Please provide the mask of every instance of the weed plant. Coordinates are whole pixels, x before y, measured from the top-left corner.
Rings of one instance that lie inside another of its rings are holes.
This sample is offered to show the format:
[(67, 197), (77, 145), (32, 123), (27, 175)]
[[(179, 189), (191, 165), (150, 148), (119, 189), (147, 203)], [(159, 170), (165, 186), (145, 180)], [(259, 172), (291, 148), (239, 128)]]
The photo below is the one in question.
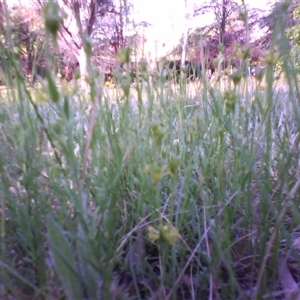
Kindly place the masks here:
[[(281, 77), (284, 84), (278, 87), (274, 72), (276, 61), (271, 48), (266, 54), (266, 76), (263, 84), (249, 78), (214, 83), (205, 78), (195, 84), (181, 80), (179, 85), (164, 81), (136, 83), (129, 88), (123, 81), (114, 89), (104, 87), (100, 76), (91, 73), (88, 81), (90, 85), (83, 90), (79, 82), (66, 83), (57, 81), (50, 72), (40, 88), (29, 88), (14, 56), (2, 44), (1, 51), (8, 58), (14, 79), (8, 74), (6, 79), (11, 87), (1, 92), (0, 129), (0, 226), (1, 230), (0, 291), (1, 299), (174, 299), (284, 299), (289, 289), (282, 280), (283, 274), (291, 274), (296, 282), (300, 281), (298, 224), (300, 219), (299, 170), (299, 99), (298, 81), (287, 54), (282, 53), (284, 69)], [(275, 30), (284, 33), (279, 25)]]

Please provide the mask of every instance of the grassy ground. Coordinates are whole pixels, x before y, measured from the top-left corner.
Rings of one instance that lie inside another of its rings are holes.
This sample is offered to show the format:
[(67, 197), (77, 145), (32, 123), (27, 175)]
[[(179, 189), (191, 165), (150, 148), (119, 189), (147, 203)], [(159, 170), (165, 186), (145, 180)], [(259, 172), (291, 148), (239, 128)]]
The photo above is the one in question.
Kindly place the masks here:
[(286, 85), (285, 90), (267, 82), (261, 88), (249, 79), (236, 86), (199, 83), (174, 87), (169, 83), (158, 85), (132, 87), (128, 98), (122, 89), (99, 90), (93, 103), (90, 94), (76, 92), (76, 84), (58, 87), (59, 102), (50, 101), (51, 91), (27, 90), (21, 79), (17, 88), (2, 93), (0, 118), (1, 228), (1, 299), (283, 299), (292, 286), (285, 286), (282, 277), (294, 276), (291, 284), (299, 281), (299, 241), (297, 234), (299, 219), (299, 129), (298, 95), (293, 86)]
[(299, 103), (300, 99), (297, 77), (285, 68), (279, 83), (274, 78), (273, 63), (270, 59), (267, 66), (266, 78), (262, 84), (248, 78), (234, 84), (229, 80), (174, 85), (169, 82), (153, 84), (137, 84), (128, 90), (126, 86), (110, 89), (103, 88), (96, 77), (91, 79), (92, 90), (81, 91), (77, 82), (57, 85), (48, 77), (43, 88), (28, 88), (22, 77), (17, 75), (12, 88), (1, 92), (0, 129), (0, 192), (1, 264), (0, 299), (125, 299), (291, 299), (291, 293), (297, 293), (300, 279), (299, 250), (300, 241), (298, 235), (300, 215), (299, 174)]

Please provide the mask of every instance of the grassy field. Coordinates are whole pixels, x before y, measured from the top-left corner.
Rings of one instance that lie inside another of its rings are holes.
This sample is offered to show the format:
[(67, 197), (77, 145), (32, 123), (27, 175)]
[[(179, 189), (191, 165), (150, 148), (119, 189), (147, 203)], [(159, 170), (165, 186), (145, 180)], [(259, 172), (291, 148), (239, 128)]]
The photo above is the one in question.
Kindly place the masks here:
[(290, 294), (299, 292), (297, 284), (300, 280), (300, 230), (299, 157), (300, 99), (297, 76), (288, 69), (284, 69), (279, 82), (274, 79), (274, 63), (268, 61), (265, 81), (260, 84), (251, 78), (242, 79), (235, 85), (229, 80), (173, 85), (169, 82), (155, 84), (137, 84), (128, 90), (123, 86), (113, 89), (106, 88), (97, 78), (93, 78), (91, 90), (82, 91), (76, 82), (57, 84), (48, 77), (43, 88), (28, 88), (22, 77), (17, 75), (12, 88), (1, 92), (0, 107), (0, 226), (1, 230), (0, 299), (93, 299), (163, 299), (292, 299)]

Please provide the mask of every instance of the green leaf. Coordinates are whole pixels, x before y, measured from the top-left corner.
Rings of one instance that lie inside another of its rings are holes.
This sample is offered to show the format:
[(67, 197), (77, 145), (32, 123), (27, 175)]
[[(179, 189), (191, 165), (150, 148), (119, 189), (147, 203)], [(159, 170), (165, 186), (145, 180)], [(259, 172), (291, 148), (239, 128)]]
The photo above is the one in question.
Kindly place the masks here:
[[(80, 268), (84, 282), (86, 288), (88, 292), (91, 299), (97, 299), (97, 295), (99, 287), (98, 283), (101, 279), (100, 278), (99, 272), (97, 272), (97, 267), (98, 267), (96, 258), (94, 258), (93, 252), (98, 250), (96, 249), (92, 249), (94, 242), (89, 241), (88, 234), (89, 228), (87, 228), (87, 231), (84, 230), (82, 224), (79, 224), (77, 234), (76, 246), (78, 254), (78, 259), (80, 264)], [(83, 219), (81, 223), (84, 223)], [(83, 224), (86, 225), (88, 224)]]
[(57, 103), (58, 102), (60, 98), (60, 94), (58, 90), (55, 82), (51, 73), (52, 72), (47, 72), (47, 76), (48, 84), (49, 93), (53, 102)]
[(16, 279), (19, 281), (19, 285), (21, 283), (25, 285), (26, 285), (34, 290), (37, 294), (41, 293), (44, 296), (42, 291), (31, 282), (25, 277), (23, 276), (19, 273), (13, 268), (7, 264), (1, 261), (0, 262), (0, 266), (4, 272), (4, 270), (5, 270)]
[(62, 228), (50, 217), (48, 217), (47, 222), (49, 236), (49, 240), (54, 259), (55, 266), (61, 280), (61, 281), (65, 288), (66, 295), (69, 300), (82, 300), (82, 292), (80, 287), (81, 281), (77, 268), (75, 259), (73, 255), (73, 252), (70, 246), (62, 232)]
[(70, 117), (69, 98), (66, 96), (64, 98), (63, 112), (64, 111), (65, 116), (69, 121)]

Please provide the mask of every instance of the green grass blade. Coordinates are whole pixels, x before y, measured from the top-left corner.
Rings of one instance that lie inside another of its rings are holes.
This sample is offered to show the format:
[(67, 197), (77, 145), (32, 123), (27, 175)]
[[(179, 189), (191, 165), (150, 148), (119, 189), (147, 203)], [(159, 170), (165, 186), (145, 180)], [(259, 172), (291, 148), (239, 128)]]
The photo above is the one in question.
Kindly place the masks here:
[(80, 277), (78, 274), (77, 269), (76, 262), (70, 246), (62, 232), (62, 228), (49, 216), (47, 221), (49, 236), (49, 240), (54, 259), (55, 266), (59, 276), (62, 282), (65, 287), (65, 291), (69, 300), (81, 300), (82, 296)]

